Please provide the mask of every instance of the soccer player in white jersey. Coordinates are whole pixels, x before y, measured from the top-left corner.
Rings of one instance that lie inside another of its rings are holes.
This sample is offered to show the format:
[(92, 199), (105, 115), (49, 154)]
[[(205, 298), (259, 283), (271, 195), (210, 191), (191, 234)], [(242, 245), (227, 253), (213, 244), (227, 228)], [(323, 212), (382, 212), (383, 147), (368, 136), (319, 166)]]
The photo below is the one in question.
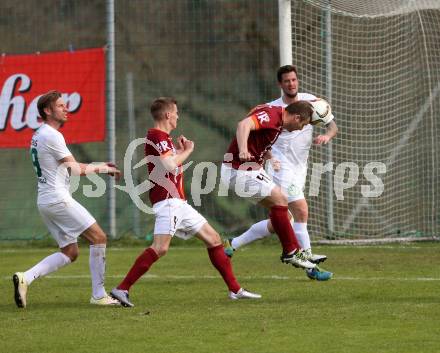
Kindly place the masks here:
[(119, 301), (115, 300), (106, 293), (104, 286), (106, 242), (106, 235), (95, 220), (86, 209), (73, 199), (69, 191), (70, 181), (69, 169), (71, 174), (78, 175), (84, 175), (92, 173), (103, 173), (118, 177), (120, 172), (113, 163), (104, 163), (89, 165), (77, 162), (67, 147), (63, 136), (59, 130), (67, 120), (67, 108), (66, 104), (58, 91), (50, 91), (40, 97), (37, 103), (39, 114), (44, 123), (33, 135), (30, 148), (33, 165), (37, 175), (38, 183), (38, 191), (37, 206), (44, 222), (58, 245), (60, 250), (48, 256), (31, 268), (24, 272), (18, 272), (13, 275), (14, 297), (16, 304), (19, 308), (25, 308), (27, 303), (27, 291), (30, 284), (36, 279), (47, 275), (76, 260), (78, 256), (78, 249), (77, 238), (81, 235), (90, 242), (90, 254), (89, 263), (91, 275), (92, 289), (91, 304), (107, 306), (120, 305)]
[[(304, 249), (308, 260), (314, 263), (319, 263), (325, 261), (327, 257), (323, 255), (313, 254), (311, 250), (311, 243), (307, 227), (308, 215), (308, 206), (304, 194), (304, 189), (307, 171), (307, 161), (312, 143), (318, 145), (326, 144), (337, 134), (338, 128), (333, 119), (326, 126), (326, 133), (313, 138), (313, 128), (311, 124), (305, 126), (302, 130), (289, 132), (284, 129), (272, 147), (272, 159), (268, 169), (273, 181), (284, 189), (288, 196), (288, 207), (293, 216), (294, 221), (292, 225), (300, 246)], [(274, 106), (280, 106), (285, 107), (294, 102), (301, 100), (311, 101), (317, 99), (314, 95), (306, 93), (298, 93), (299, 84), (296, 67), (292, 65), (287, 65), (279, 68), (277, 72), (277, 79), (283, 96), (267, 104)], [(251, 242), (271, 235), (274, 231), (270, 220), (263, 220), (253, 225), (244, 233), (237, 237), (225, 241), (225, 248), (228, 255), (232, 256), (233, 251)], [(333, 275), (329, 272), (314, 269), (306, 271), (308, 278), (320, 280), (328, 280)]]

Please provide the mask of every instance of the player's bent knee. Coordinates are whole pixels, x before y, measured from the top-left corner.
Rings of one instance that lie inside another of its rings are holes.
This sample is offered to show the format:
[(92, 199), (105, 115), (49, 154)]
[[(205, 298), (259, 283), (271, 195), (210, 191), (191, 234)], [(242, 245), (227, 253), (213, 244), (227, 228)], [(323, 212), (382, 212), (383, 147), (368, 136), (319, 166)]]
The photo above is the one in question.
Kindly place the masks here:
[(107, 240), (107, 238), (106, 234), (102, 232), (99, 232), (95, 235), (93, 244), (106, 244)]
[(284, 193), (280, 188), (275, 188), (272, 194), (273, 200), (275, 205), (280, 206), (287, 206), (287, 197)]
[(307, 222), (308, 216), (308, 212), (306, 211), (300, 210), (302, 211), (295, 212), (294, 218), (296, 222), (305, 223)]
[(61, 252), (71, 260), (71, 262), (74, 262), (77, 258), (79, 255), (79, 249), (77, 243), (72, 243), (60, 249)]
[(222, 244), (222, 241), (220, 236), (217, 232), (213, 232), (212, 234), (211, 232), (211, 235), (209, 239), (211, 242), (212, 243), (217, 245)]
[(76, 250), (69, 250), (67, 251), (62, 251), (62, 253), (68, 257), (71, 261), (72, 262), (73, 262), (78, 258), (79, 254), (80, 253)]
[(153, 247), (153, 249), (156, 253), (158, 257), (162, 257), (166, 255), (168, 251), (169, 247), (167, 246), (161, 246), (157, 247)]
[(82, 236), (88, 240), (91, 244), (95, 245), (102, 244), (106, 244), (107, 240), (107, 236), (106, 235), (99, 225), (96, 222), (93, 224), (86, 230), (82, 233)]
[(168, 249), (166, 249), (160, 248), (162, 249), (158, 249), (156, 252), (158, 256), (158, 257), (162, 257), (166, 255), (168, 251)]
[(215, 247), (223, 244), (222, 243), (220, 236), (216, 233), (217, 236), (213, 236), (213, 237), (207, 239), (205, 242), (208, 248)]
[(295, 222), (306, 223), (307, 223), (308, 217), (308, 206), (306, 202), (301, 200), (297, 200), (299, 201), (289, 203), (289, 209), (291, 212), (295, 220)]
[(199, 231), (196, 236), (196, 237), (204, 242), (204, 243), (208, 248), (215, 247), (222, 244), (222, 241), (220, 236), (217, 231), (214, 230), (209, 224), (210, 223), (206, 223)]

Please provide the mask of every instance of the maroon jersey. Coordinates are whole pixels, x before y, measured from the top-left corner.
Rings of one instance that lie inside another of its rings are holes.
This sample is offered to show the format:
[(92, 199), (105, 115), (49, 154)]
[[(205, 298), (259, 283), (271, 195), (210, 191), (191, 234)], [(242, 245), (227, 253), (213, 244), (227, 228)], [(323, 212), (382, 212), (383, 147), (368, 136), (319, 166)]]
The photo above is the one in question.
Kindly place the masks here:
[(183, 189), (183, 175), (182, 166), (180, 165), (174, 170), (170, 172), (166, 170), (161, 161), (162, 158), (176, 154), (176, 152), (172, 139), (168, 133), (153, 128), (148, 130), (146, 138), (145, 150), (145, 154), (147, 158), (147, 163), (150, 181), (153, 185), (149, 192), (149, 197), (152, 204), (162, 201), (169, 198), (179, 198), (185, 200), (185, 195)]
[[(283, 123), (282, 119), (282, 115), (284, 108), (278, 106), (260, 105), (251, 110), (248, 116), (252, 118), (255, 124), (256, 129), (250, 132), (247, 145), (248, 145), (248, 151), (256, 158), (252, 162), (257, 163), (257, 168), (261, 167), (264, 161), (264, 154), (268, 151), (275, 142), (281, 132)], [(242, 162), (239, 158), (239, 150), (236, 136), (231, 143), (227, 151), (228, 154), (232, 154), (232, 167), (235, 169), (239, 169), (240, 165), (250, 162)], [(231, 159), (225, 158), (224, 163), (230, 163)]]

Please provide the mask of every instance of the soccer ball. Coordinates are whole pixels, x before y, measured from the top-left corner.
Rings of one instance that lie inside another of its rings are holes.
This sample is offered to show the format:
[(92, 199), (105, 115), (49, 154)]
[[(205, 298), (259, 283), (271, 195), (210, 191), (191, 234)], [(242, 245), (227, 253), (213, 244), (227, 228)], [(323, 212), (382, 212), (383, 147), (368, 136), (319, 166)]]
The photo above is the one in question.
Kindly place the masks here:
[(331, 106), (326, 100), (319, 98), (318, 99), (310, 101), (311, 105), (312, 105), (313, 111), (311, 122), (312, 125), (326, 125), (331, 122), (334, 118), (334, 116), (332, 113)]

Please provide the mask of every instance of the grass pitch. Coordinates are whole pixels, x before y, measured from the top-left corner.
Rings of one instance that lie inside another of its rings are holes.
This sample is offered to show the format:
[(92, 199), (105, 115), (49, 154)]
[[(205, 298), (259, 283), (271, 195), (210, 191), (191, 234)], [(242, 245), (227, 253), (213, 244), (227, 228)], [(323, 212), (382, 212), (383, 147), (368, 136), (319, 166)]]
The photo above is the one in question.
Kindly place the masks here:
[[(202, 245), (177, 246), (152, 267), (151, 271), (131, 289), (131, 299), (137, 305), (133, 308), (102, 308), (89, 305), (90, 279), (88, 269), (88, 249), (84, 246), (77, 262), (48, 277), (37, 280), (31, 285), (28, 295), (28, 308), (23, 310), (14, 307), (11, 274), (27, 269), (55, 249), (0, 248), (0, 291), (2, 295), (0, 329), (0, 352), (90, 352), (219, 353), (223, 352), (264, 353), (279, 352), (336, 353), (440, 353), (440, 243), (355, 247), (331, 246), (314, 248), (316, 253), (326, 253), (329, 257), (324, 267), (334, 272), (334, 278), (327, 282), (309, 281), (301, 270), (279, 263), (280, 246), (275, 243), (253, 245), (237, 252), (233, 259), (236, 274), (242, 286), (264, 295), (260, 301), (231, 301), (227, 299), (227, 290), (217, 272), (211, 267), (207, 254)], [(118, 284), (142, 249), (109, 247), (107, 255), (107, 290)]]

